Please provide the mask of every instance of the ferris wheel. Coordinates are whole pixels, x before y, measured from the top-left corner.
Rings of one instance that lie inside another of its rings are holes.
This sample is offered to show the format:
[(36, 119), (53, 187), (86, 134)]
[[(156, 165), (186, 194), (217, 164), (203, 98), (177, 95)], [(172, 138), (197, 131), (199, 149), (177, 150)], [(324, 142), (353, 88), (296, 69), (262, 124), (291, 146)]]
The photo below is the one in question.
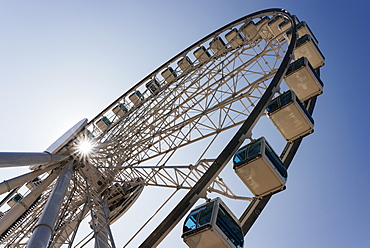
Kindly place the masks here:
[[(0, 153), (0, 167), (30, 166), (31, 172), (7, 180), (0, 184), (0, 192), (3, 196), (0, 206), (0, 245), (10, 247), (116, 247), (110, 225), (137, 207), (135, 203), (147, 187), (169, 188), (175, 191), (161, 204), (160, 210), (179, 192), (187, 192), (141, 242), (140, 247), (155, 247), (185, 218), (182, 238), (189, 247), (243, 247), (243, 239), (273, 195), (285, 189), (288, 168), (303, 138), (313, 132), (312, 114), (317, 97), (323, 90), (319, 70), (324, 64), (324, 57), (318, 48), (318, 42), (306, 23), (282, 9), (268, 9), (245, 16), (213, 32), (176, 55), (136, 84), (91, 120), (82, 119), (42, 153)], [(252, 131), (263, 116), (268, 116), (287, 143), (278, 156), (265, 137), (254, 137)], [(234, 173), (251, 193), (248, 197), (235, 194), (227, 180), (219, 175), (232, 160)], [(221, 199), (227, 198), (245, 202), (245, 211), (238, 219)], [(81, 238), (78, 234), (80, 229), (92, 230)], [(198, 207), (194, 206), (201, 197), (206, 202)], [(210, 193), (218, 194), (220, 198), (208, 199)], [(135, 238), (136, 234), (127, 243), (125, 247)]]

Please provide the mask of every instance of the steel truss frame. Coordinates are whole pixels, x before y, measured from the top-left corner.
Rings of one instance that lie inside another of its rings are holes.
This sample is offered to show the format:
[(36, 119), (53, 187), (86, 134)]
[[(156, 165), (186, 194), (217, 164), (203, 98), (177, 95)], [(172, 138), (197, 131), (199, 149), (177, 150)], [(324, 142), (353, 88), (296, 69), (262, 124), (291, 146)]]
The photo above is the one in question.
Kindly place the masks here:
[[(268, 34), (268, 38), (262, 36), (249, 39), (243, 36), (243, 43), (238, 47), (231, 46), (231, 40), (222, 50), (215, 52), (208, 47), (209, 42), (218, 37), (223, 37), (234, 28), (239, 29), (243, 24), (268, 16), (272, 19), (279, 16), (289, 20), (295, 31), (295, 23), (289, 13), (279, 9), (270, 9), (246, 16), (221, 28), (197, 42), (177, 55), (150, 74), (115, 101), (88, 123), (85, 130), (72, 141), (59, 150), (58, 154), (70, 156), (75, 160), (76, 166), (61, 208), (61, 213), (55, 225), (55, 229), (49, 244), (50, 247), (59, 247), (64, 244), (72, 247), (76, 233), (82, 220), (91, 212), (96, 247), (115, 247), (112, 235), (110, 231), (104, 192), (113, 183), (118, 182), (133, 183), (135, 178), (144, 178), (143, 185), (148, 186), (156, 186), (190, 190), (189, 194), (194, 191), (205, 191), (214, 192), (236, 199), (252, 200), (251, 198), (236, 196), (218, 175), (232, 154), (246, 138), (251, 138), (251, 131), (258, 120), (264, 113), (264, 108), (279, 89), (279, 85), (290, 61), (296, 38), (295, 32), (290, 40), (282, 38), (284, 33), (274, 34), (266, 23), (259, 28), (257, 35)], [(212, 161), (199, 157), (195, 166), (169, 166), (170, 159), (179, 149), (217, 135), (222, 132), (238, 126), (245, 127), (248, 121), (248, 126), (243, 133), (238, 132), (238, 143), (233, 143), (232, 148), (227, 148), (229, 153), (220, 165), (220, 156)], [(1, 243), (11, 247), (25, 247), (40, 216), (55, 182), (53, 182), (42, 194), (29, 213), (24, 216), (21, 223), (12, 229), (12, 233), (2, 236)], [(78, 142), (83, 139), (91, 139), (95, 145), (93, 153), (88, 156), (81, 156), (77, 148)], [(205, 46), (210, 56), (205, 60), (197, 60), (192, 53), (201, 46)], [(176, 63), (187, 56), (193, 60), (190, 70), (182, 71)], [(143, 93), (144, 99), (140, 104), (130, 102), (127, 97), (139, 89)], [(119, 102), (128, 108), (128, 113), (121, 118), (111, 111)], [(161, 90), (154, 95), (144, 87), (151, 79), (159, 83)], [(160, 75), (167, 67), (172, 67), (177, 76), (172, 82)], [(95, 123), (103, 117), (107, 117), (111, 124), (105, 131), (100, 130)], [(157, 231), (143, 243), (143, 247), (148, 247), (145, 242), (152, 244), (160, 242), (164, 237), (158, 237)], [(210, 181), (200, 187), (197, 183), (206, 177)], [(197, 201), (192, 197), (189, 207)], [(154, 166), (145, 166), (149, 162), (154, 162)], [(215, 164), (219, 167), (213, 170)], [(187, 209), (182, 209), (183, 215)]]

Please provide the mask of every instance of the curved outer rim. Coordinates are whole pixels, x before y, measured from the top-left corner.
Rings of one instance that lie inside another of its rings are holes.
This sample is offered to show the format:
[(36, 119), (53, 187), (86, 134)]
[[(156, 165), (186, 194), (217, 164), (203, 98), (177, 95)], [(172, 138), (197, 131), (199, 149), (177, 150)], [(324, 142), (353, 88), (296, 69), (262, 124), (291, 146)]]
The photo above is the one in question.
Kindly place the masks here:
[[(231, 157), (226, 155), (225, 152), (233, 155), (247, 137), (250, 131), (258, 120), (266, 106), (273, 96), (285, 73), (291, 60), (296, 43), (297, 38), (296, 29), (296, 25), (290, 13), (284, 9), (272, 8), (253, 13), (240, 18), (222, 27), (203, 38), (176, 55), (165, 63), (159, 67), (132, 87), (106, 108), (87, 124), (88, 125), (94, 121), (104, 113), (114, 106), (121, 99), (144, 83), (154, 75), (158, 73), (168, 65), (185, 55), (189, 51), (203, 43), (207, 40), (226, 29), (227, 27), (235, 25), (247, 19), (257, 18), (261, 16), (272, 14), (280, 14), (288, 17), (292, 25), (292, 38), (287, 51), (282, 62), (273, 79), (269, 85), (266, 91), (250, 115), (238, 131), (206, 173), (193, 188), (188, 193), (178, 205), (143, 243), (140, 247), (151, 247), (157, 245), (164, 239), (163, 235), (169, 233), (169, 231), (164, 231), (163, 226), (168, 219), (173, 222), (173, 213), (182, 203), (189, 210), (203, 192), (206, 187), (201, 187), (205, 180), (211, 173), (218, 175), (214, 172), (223, 170), (223, 165), (229, 161)], [(291, 144), (288, 143), (284, 150), (289, 149), (288, 153), (295, 153), (299, 146), (301, 140), (298, 141)], [(308, 104), (312, 109), (309, 113), (312, 113), (316, 98), (315, 98), (308, 102)], [(181, 217), (177, 216), (176, 219), (181, 219), (187, 211), (182, 212), (184, 213)], [(266, 205), (270, 198), (269, 196), (262, 208)], [(285, 167), (289, 167), (290, 161), (289, 164), (284, 163)], [(185, 205), (183, 203), (183, 201), (187, 201)], [(197, 197), (195, 201), (194, 200), (195, 195)], [(235, 151), (230, 153), (230, 150)], [(180, 208), (184, 210), (184, 207)]]
[(246, 138), (250, 137), (250, 133), (252, 129), (277, 90), (284, 75), (293, 56), (293, 52), (295, 47), (297, 38), (295, 21), (290, 13), (283, 9), (268, 9), (253, 13), (237, 20), (226, 26), (236, 23), (243, 19), (254, 18), (272, 13), (279, 13), (287, 17), (290, 21), (292, 25), (292, 38), (282, 62), (274, 77), (263, 95), (256, 106), (234, 136), (212, 164), (207, 171), (193, 187), (183, 198), (177, 205), (139, 247), (141, 248), (150, 247), (156, 247), (178, 223), (192, 207), (200, 197), (205, 195), (205, 190), (222, 170), (230, 160), (235, 153), (243, 143)]
[[(170, 64), (179, 59), (183, 57), (190, 51), (206, 41), (217, 34), (220, 33), (229, 27), (236, 25), (248, 19), (252, 19), (271, 14), (279, 13), (291, 17), (290, 13), (284, 9), (276, 8), (272, 8), (270, 9), (262, 10), (245, 16), (238, 19), (220, 28), (201, 39), (191, 45), (173, 57), (153, 71), (124, 93), (97, 115), (93, 119), (88, 122), (87, 126), (93, 123), (106, 112), (110, 109), (122, 99), (127, 96), (134, 91), (140, 86), (153, 77), (153, 75), (160, 73), (164, 69)], [(296, 38), (292, 37), (292, 42), (294, 39), (294, 47), (295, 45)], [(294, 21), (291, 22), (294, 23), (294, 30), (296, 29), (295, 26), (296, 25)], [(296, 36), (295, 32), (293, 32), (293, 36)]]

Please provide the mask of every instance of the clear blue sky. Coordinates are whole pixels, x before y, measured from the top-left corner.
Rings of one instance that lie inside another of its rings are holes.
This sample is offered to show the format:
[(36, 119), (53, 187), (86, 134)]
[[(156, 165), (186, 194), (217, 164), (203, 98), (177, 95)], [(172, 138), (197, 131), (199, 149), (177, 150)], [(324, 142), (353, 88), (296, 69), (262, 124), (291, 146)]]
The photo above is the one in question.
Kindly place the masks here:
[[(0, 76), (1, 94), (0, 151), (43, 151), (62, 134), (82, 118), (92, 118), (119, 96), (157, 67), (193, 43), (222, 26), (243, 16), (262, 9), (274, 7), (284, 8), (307, 22), (319, 41), (320, 48), (326, 58), (326, 64), (321, 71), (321, 77), (325, 85), (324, 94), (319, 97), (315, 111), (315, 133), (305, 139), (289, 171), (288, 189), (272, 199), (245, 239), (245, 247), (262, 248), (303, 248), (322, 247), (326, 248), (353, 247), (370, 248), (369, 179), (370, 174), (368, 145), (369, 135), (369, 102), (370, 89), (368, 76), (370, 63), (368, 15), (370, 7), (369, 1), (291, 1), (239, 1), (233, 0), (191, 1), (107, 1), (87, 0), (71, 1), (14, 1), (6, 0), (0, 2)], [(128, 240), (124, 236), (134, 219), (127, 219), (112, 226), (119, 248)], [(159, 247), (184, 247), (178, 231)], [(3, 169), (0, 180), (6, 179), (26, 169)], [(143, 207), (156, 199), (147, 198), (145, 204), (142, 199), (136, 209)]]

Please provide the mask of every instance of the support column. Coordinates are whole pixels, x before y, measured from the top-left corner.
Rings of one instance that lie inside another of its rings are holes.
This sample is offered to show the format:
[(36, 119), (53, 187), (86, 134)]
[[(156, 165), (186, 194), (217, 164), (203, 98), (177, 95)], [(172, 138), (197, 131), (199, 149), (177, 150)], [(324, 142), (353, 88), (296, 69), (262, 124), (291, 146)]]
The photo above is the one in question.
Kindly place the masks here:
[(0, 167), (10, 167), (21, 166), (40, 165), (45, 166), (49, 164), (60, 162), (68, 158), (69, 157), (57, 154), (53, 154), (46, 152), (37, 152), (33, 153), (29, 152), (0, 152)]
[(1, 183), (0, 184), (0, 195), (6, 192), (9, 192), (16, 187), (24, 185), (24, 184), (42, 174), (48, 171), (50, 171), (58, 166), (59, 166), (59, 164), (55, 164), (48, 167), (47, 168), (31, 172), (18, 176), (8, 180), (6, 180)]
[(36, 226), (29, 242), (27, 246), (29, 248), (42, 248), (47, 247), (51, 236), (54, 230), (54, 226), (59, 212), (71, 178), (73, 170), (73, 161), (70, 161), (61, 173), (58, 179), (57, 183), (50, 196), (47, 202), (43, 212)]
[(24, 198), (13, 206), (0, 220), (0, 234), (3, 234), (21, 215), (30, 208), (30, 207), (35, 201), (45, 190), (55, 179), (59, 174), (60, 171), (56, 171), (52, 173), (41, 183), (41, 184), (34, 189)]

